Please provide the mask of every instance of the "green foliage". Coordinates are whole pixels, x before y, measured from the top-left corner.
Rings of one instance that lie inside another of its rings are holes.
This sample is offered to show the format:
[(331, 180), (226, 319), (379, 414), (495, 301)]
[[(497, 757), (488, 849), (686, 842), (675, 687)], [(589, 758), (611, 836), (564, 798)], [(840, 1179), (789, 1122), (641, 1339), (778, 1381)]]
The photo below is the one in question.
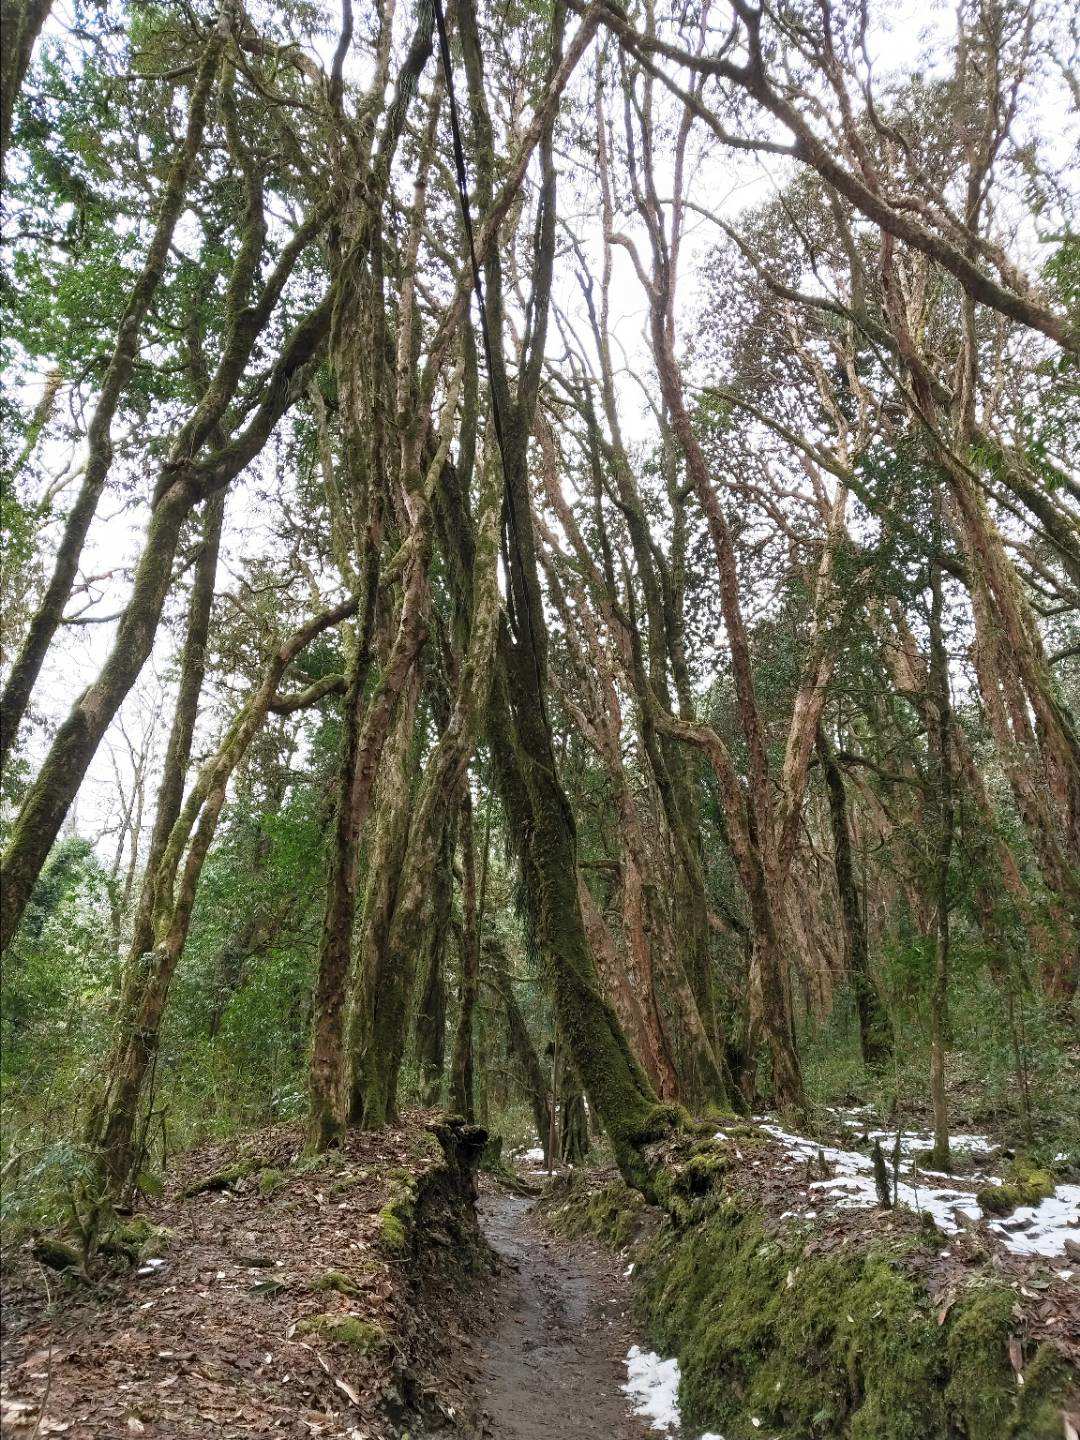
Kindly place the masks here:
[(31, 897), (20, 932), (5, 958), (3, 985), (0, 989), (0, 1079), (3, 1087), (4, 1151), (48, 1142), (67, 1132), (71, 1114), (79, 1114), (89, 1078), (96, 1070), (108, 1031), (110, 1011), (115, 999), (115, 953), (110, 942), (108, 879), (88, 842), (74, 837), (58, 844)]

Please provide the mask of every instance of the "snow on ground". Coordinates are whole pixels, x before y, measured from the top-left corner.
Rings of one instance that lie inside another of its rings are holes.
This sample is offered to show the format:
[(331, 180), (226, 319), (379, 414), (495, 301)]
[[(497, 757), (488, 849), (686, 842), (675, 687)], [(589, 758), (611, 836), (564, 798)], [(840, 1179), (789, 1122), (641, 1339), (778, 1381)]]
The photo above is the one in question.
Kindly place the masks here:
[[(680, 1368), (677, 1358), (663, 1359), (656, 1352), (642, 1350), (637, 1346), (631, 1346), (626, 1359), (628, 1379), (622, 1388), (632, 1401), (634, 1413), (650, 1420), (652, 1429), (667, 1434), (679, 1431), (681, 1426), (678, 1398)], [(717, 1433), (710, 1432), (699, 1437), (699, 1440), (724, 1440)]]
[(1065, 1241), (1069, 1238), (1080, 1245), (1080, 1184), (1065, 1184), (1057, 1187), (1053, 1195), (1034, 1207), (1018, 1207), (1010, 1217), (989, 1221), (989, 1227), (1007, 1248), (1017, 1253), (1053, 1257), (1065, 1253)]
[(642, 1350), (635, 1344), (627, 1353), (627, 1382), (622, 1388), (630, 1397), (633, 1403), (634, 1413), (649, 1418), (653, 1429), (665, 1432), (679, 1429), (678, 1391), (680, 1372), (678, 1360), (674, 1358), (663, 1360), (656, 1352)]
[(526, 1174), (534, 1177), (548, 1173), (545, 1163), (545, 1152), (541, 1145), (530, 1148), (521, 1147), (510, 1151), (510, 1159), (523, 1168)]
[[(1080, 1186), (1064, 1184), (1036, 1207), (1022, 1207), (1003, 1219), (989, 1221), (989, 1228), (1004, 1246), (1015, 1253), (1052, 1257), (1064, 1254), (1067, 1239), (1080, 1244)], [(942, 1232), (956, 1234), (965, 1221), (979, 1221), (984, 1215), (971, 1190), (959, 1189), (944, 1176), (917, 1168), (917, 1154), (928, 1149), (931, 1137), (918, 1133), (900, 1138), (901, 1168), (896, 1190), (896, 1203), (914, 1211), (929, 1213)], [(863, 1153), (830, 1146), (786, 1131), (776, 1124), (763, 1123), (762, 1128), (798, 1162), (824, 1160), (833, 1172), (831, 1178), (810, 1182), (809, 1191), (833, 1198), (839, 1208), (870, 1209), (878, 1205), (871, 1158)], [(983, 1135), (956, 1135), (951, 1142), (953, 1150), (989, 1156), (995, 1148)], [(897, 1132), (870, 1130), (867, 1138), (880, 1140), (890, 1166)], [(815, 1219), (816, 1210), (785, 1212), (785, 1217)], [(1001, 1183), (993, 1176), (979, 1172), (973, 1178), (977, 1184)]]

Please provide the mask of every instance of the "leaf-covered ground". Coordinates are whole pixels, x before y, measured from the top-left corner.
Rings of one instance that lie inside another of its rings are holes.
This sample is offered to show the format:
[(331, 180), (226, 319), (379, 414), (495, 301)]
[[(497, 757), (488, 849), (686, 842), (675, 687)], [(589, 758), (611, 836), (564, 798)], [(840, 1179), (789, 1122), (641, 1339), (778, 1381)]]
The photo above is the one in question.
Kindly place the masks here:
[[(395, 1421), (421, 1411), (435, 1426), (470, 1402), (454, 1363), (463, 1335), (476, 1328), (480, 1289), (469, 1282), (490, 1265), (466, 1206), (449, 1202), (442, 1151), (419, 1114), (401, 1130), (351, 1135), (344, 1149), (315, 1163), (304, 1158), (299, 1131), (279, 1127), (247, 1137), (242, 1146), (208, 1145), (179, 1160), (165, 1195), (144, 1212), (153, 1225), (167, 1227), (164, 1243), (148, 1244), (141, 1264), (121, 1274), (92, 1274), (90, 1282), (43, 1268), (25, 1249), (12, 1259), (5, 1277), (3, 1407), (5, 1436), (66, 1435), (77, 1440), (116, 1440), (120, 1437), (297, 1436), (375, 1440), (398, 1431)], [(212, 1179), (224, 1187), (183, 1193)]]

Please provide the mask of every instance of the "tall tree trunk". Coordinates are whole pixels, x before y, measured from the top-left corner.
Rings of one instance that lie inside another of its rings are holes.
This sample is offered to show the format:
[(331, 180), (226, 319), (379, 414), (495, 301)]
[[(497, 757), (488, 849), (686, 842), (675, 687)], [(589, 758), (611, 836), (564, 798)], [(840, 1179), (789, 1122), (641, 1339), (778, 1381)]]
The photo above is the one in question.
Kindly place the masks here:
[(407, 1005), (406, 967), (411, 976), (415, 963), (417, 924), (410, 935), (406, 954), (397, 954), (390, 944), (409, 835), (409, 819), (415, 800), (419, 748), (416, 722), (421, 676), (413, 672), (398, 708), (394, 733), (382, 761), (370, 827), (362, 931), (359, 941), (350, 1027), (350, 1080), (346, 1116), (348, 1124), (376, 1128), (396, 1120), (396, 1086), (391, 1079), (399, 1018), (403, 1032)]
[[(361, 1020), (352, 1113), (367, 1126), (380, 1126), (393, 1116), (416, 972), (416, 935), (422, 931), (432, 895), (432, 877), (446, 816), (457, 808), (467, 785), (467, 771), (486, 702), (499, 605), (497, 559), (499, 491), (495, 466), (483, 467), (465, 655), (457, 679), (453, 706), (425, 767), (415, 804), (409, 807), (407, 837), (400, 863), (400, 874), (393, 885), (385, 933), (365, 965), (357, 1002)], [(448, 398), (445, 414), (452, 412), (452, 400)]]
[[(147, 972), (143, 957), (153, 948), (157, 876), (168, 842), (180, 814), (200, 696), (205, 675), (206, 649), (213, 602), (225, 498), (223, 493), (210, 498), (204, 511), (202, 536), (190, 598), (177, 697), (156, 803), (155, 819), (121, 989), (112, 1059), (107, 1068), (108, 1076), (119, 1075), (121, 1051), (127, 1046), (134, 1018), (144, 1002), (140, 990), (146, 982)], [(110, 1102), (107, 1090), (93, 1108), (87, 1133), (92, 1142), (97, 1138), (98, 1126)]]
[(225, 493), (220, 493), (207, 500), (189, 607), (175, 711), (165, 756), (144, 883), (141, 889), (129, 957), (133, 962), (152, 944), (154, 904), (153, 880), (182, 805), (185, 780), (190, 763), (192, 742), (206, 667), (206, 654), (225, 505)]
[(948, 991), (950, 935), (950, 868), (954, 831), (954, 809), (950, 739), (952, 725), (948, 665), (943, 628), (943, 597), (940, 565), (931, 562), (930, 666), (929, 677), (931, 692), (930, 703), (936, 719), (929, 732), (931, 793), (936, 822), (933, 835), (933, 969), (931, 995), (931, 1049), (930, 1082), (934, 1135), (931, 1163), (941, 1170), (950, 1170), (949, 1118), (945, 1066), (948, 1031)]
[(3, 43), (0, 47), (0, 159), (0, 179), (2, 179), (11, 133), (16, 102), (29, 68), (34, 46), (52, 7), (52, 0), (5, 0), (0, 9), (0, 29), (3, 33)]
[(481, 932), (490, 843), (490, 799), (488, 804), (481, 872), (480, 897), (478, 902), (475, 870), (472, 803), (467, 786), (460, 802), (460, 840), (463, 872), (462, 901), (463, 921), (458, 931), (460, 970), (459, 1011), (451, 1059), (449, 1094), (450, 1109), (475, 1124), (474, 1018), (479, 992)]
[(131, 980), (129, 1013), (125, 1016), (106, 1086), (107, 1101), (101, 1127), (100, 1151), (106, 1176), (113, 1191), (121, 1188), (131, 1169), (135, 1128), (141, 1092), (158, 1045), (161, 1024), (173, 976), (187, 939), (199, 880), (220, 817), (230, 779), (265, 720), (287, 666), (313, 639), (354, 612), (354, 604), (347, 602), (308, 621), (275, 650), (255, 694), (234, 719), (217, 751), (204, 765), (171, 831), (154, 879), (153, 947), (140, 954)]
[[(645, 1142), (671, 1125), (671, 1113), (659, 1107), (642, 1069), (633, 1057), (611, 1007), (602, 996), (581, 917), (574, 819), (557, 771), (547, 707), (546, 629), (540, 592), (528, 480), (528, 447), (542, 370), (556, 239), (556, 183), (553, 150), (552, 110), (538, 113), (532, 128), (538, 141), (542, 202), (538, 218), (529, 339), (512, 392), (503, 356), (501, 264), (495, 247), (486, 253), (486, 310), (485, 349), (506, 497), (509, 619), (501, 619), (488, 728), (496, 779), (521, 865), (523, 891), (530, 927), (553, 991), (557, 1021), (591, 1102), (599, 1111), (623, 1172), (647, 1185), (648, 1169), (640, 1150)], [(485, 236), (499, 202), (488, 203), (494, 169), (490, 121), (484, 123), (485, 100), (476, 19), (470, 3), (461, 5), (461, 29), (474, 123), (482, 147), (477, 163), (478, 192), (490, 215), (480, 235)], [(566, 12), (558, 5), (553, 16), (548, 95), (557, 94), (589, 35), (584, 21), (564, 60), (561, 43)], [(459, 548), (458, 586), (462, 586), (473, 556)]]
[[(201, 148), (208, 109), (228, 25), (226, 8), (201, 60), (191, 100), (185, 138), (168, 174), (155, 229), (141, 273), (135, 283), (118, 327), (113, 351), (106, 368), (96, 408), (87, 430), (87, 458), (82, 485), (67, 519), (58, 547), (53, 572), (12, 669), (0, 701), (0, 765), (5, 763), (72, 589), (84, 544), (112, 464), (113, 448), (111, 433), (113, 421), (135, 364), (142, 325), (163, 276), (172, 240), (186, 197), (192, 171)], [(4, 52), (14, 63), (35, 6), (19, 5), (14, 30), (5, 29)], [(8, 105), (7, 62), (5, 58), (4, 112)]]
[(513, 983), (506, 968), (505, 957), (495, 940), (488, 940), (496, 966), (496, 977), (493, 981), (504, 1007), (507, 1023), (509, 1047), (518, 1064), (539, 1140), (547, 1164), (552, 1112), (552, 1098), (540, 1059), (535, 1047), (524, 1016), (513, 989)]
[(453, 865), (457, 820), (456, 808), (446, 817), (431, 885), (432, 889), (431, 915), (426, 934), (427, 962), (416, 1021), (416, 1055), (421, 1077), (423, 1102), (427, 1106), (438, 1105), (443, 1086), (445, 1065), (446, 1009), (445, 958), (450, 929), (453, 885)]
[(313, 1009), (308, 1144), (318, 1152), (338, 1142), (345, 1127), (345, 1035), (346, 1004), (359, 869), (359, 839), (370, 810), (374, 780), (396, 705), (426, 635), (421, 606), (424, 583), (423, 555), (416, 556), (409, 564), (397, 633), (389, 660), (370, 701), (365, 704), (366, 657), (358, 647), (346, 700), (343, 736), (338, 769), (338, 796)]
[(870, 1067), (879, 1067), (889, 1059), (891, 1049), (887, 1016), (870, 972), (867, 927), (854, 866), (846, 793), (843, 776), (828, 738), (819, 725), (816, 741), (825, 779), (834, 847), (834, 863), (844, 936), (844, 966), (855, 997), (862, 1060)]

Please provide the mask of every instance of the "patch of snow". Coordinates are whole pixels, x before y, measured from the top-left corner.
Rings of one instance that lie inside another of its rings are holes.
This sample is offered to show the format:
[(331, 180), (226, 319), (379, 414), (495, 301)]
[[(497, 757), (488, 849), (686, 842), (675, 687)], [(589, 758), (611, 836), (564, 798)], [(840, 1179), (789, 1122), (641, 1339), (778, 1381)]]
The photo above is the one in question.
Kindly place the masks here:
[[(626, 1361), (628, 1380), (621, 1388), (633, 1401), (634, 1413), (650, 1420), (652, 1429), (666, 1433), (677, 1432), (681, 1429), (681, 1417), (678, 1405), (678, 1391), (680, 1379), (680, 1368), (677, 1358), (664, 1359), (654, 1352), (646, 1351), (635, 1345), (627, 1353)], [(697, 1440), (725, 1440), (717, 1432), (705, 1432)]]
[[(1064, 1253), (1066, 1239), (1080, 1243), (1080, 1185), (1064, 1184), (1038, 1206), (1020, 1208), (1005, 1219), (988, 1221), (996, 1239), (1014, 1253), (1053, 1257)], [(834, 1197), (840, 1209), (875, 1209), (878, 1204), (871, 1157), (785, 1131), (778, 1125), (765, 1122), (760, 1126), (798, 1162), (815, 1161), (821, 1156), (834, 1173), (831, 1178), (813, 1181), (808, 1189)], [(950, 1179), (934, 1172), (918, 1171), (913, 1163), (916, 1151), (925, 1147), (931, 1136), (916, 1134), (901, 1138), (901, 1154), (908, 1162), (905, 1178), (897, 1180), (896, 1203), (914, 1211), (929, 1213), (938, 1227), (947, 1234), (957, 1234), (964, 1220), (979, 1221), (984, 1215), (971, 1190), (958, 1189)], [(957, 1135), (950, 1140), (955, 1150), (989, 1154), (994, 1148), (983, 1135)], [(870, 1131), (870, 1137), (894, 1144), (897, 1132)], [(795, 1211), (787, 1211), (782, 1219), (799, 1214)], [(991, 1183), (1001, 1183), (992, 1177), (980, 1177)], [(811, 1218), (810, 1211), (799, 1218)]]
[(991, 1221), (989, 1227), (1007, 1248), (1017, 1253), (1052, 1257), (1065, 1253), (1066, 1239), (1080, 1244), (1080, 1184), (1064, 1184), (1057, 1187), (1054, 1193), (1036, 1206), (1019, 1207), (1007, 1219)]
[[(977, 1221), (983, 1214), (969, 1192), (950, 1189), (929, 1189), (899, 1181), (896, 1188), (896, 1203), (914, 1211), (930, 1213), (938, 1227), (948, 1234), (957, 1233), (960, 1228), (956, 1213)], [(860, 1175), (839, 1175), (832, 1179), (813, 1182), (809, 1188), (838, 1196), (838, 1208), (849, 1209), (877, 1208), (878, 1202), (875, 1184), (871, 1177)]]
[(152, 1258), (139, 1267), (136, 1274), (140, 1277), (148, 1276), (154, 1273), (159, 1269), (165, 1266), (166, 1260), (159, 1258)]
[(626, 1353), (627, 1381), (621, 1388), (632, 1400), (634, 1413), (650, 1420), (652, 1429), (665, 1432), (676, 1431), (680, 1428), (681, 1419), (678, 1404), (680, 1370), (677, 1358), (664, 1360), (656, 1352), (646, 1351), (635, 1345)]
[(531, 1164), (537, 1164), (542, 1165), (544, 1161), (544, 1151), (542, 1147), (534, 1147), (524, 1152), (521, 1157), (524, 1162)]

